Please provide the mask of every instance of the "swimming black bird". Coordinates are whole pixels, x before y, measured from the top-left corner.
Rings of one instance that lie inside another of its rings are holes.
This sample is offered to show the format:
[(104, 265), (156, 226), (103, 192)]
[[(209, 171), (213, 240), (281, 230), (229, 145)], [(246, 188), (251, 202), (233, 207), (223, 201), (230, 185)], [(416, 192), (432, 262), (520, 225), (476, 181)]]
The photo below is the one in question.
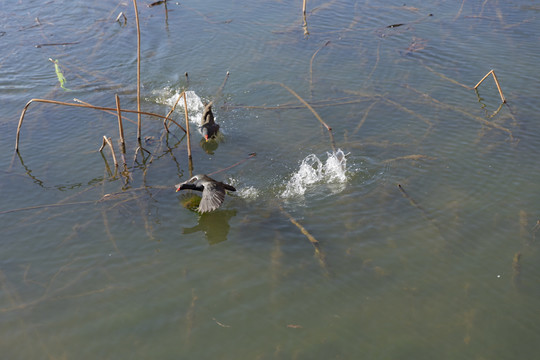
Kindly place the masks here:
[(214, 120), (214, 116), (211, 108), (212, 104), (207, 104), (204, 109), (201, 121), (201, 130), (204, 137), (207, 141), (212, 137), (216, 135), (219, 129), (219, 124), (216, 124)]
[(203, 213), (215, 210), (222, 204), (225, 198), (226, 190), (233, 191), (237, 190), (232, 186), (215, 180), (204, 174), (200, 174), (194, 176), (185, 182), (176, 185), (176, 192), (186, 189), (202, 191), (202, 197), (198, 209), (199, 213)]

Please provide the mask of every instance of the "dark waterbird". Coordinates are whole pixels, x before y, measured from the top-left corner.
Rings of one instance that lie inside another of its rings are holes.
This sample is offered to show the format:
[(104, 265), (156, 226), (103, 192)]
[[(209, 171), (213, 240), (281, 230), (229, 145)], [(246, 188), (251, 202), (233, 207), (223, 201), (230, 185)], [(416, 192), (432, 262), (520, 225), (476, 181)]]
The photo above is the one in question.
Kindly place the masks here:
[(200, 174), (194, 176), (185, 182), (176, 185), (177, 189), (176, 190), (177, 192), (185, 189), (202, 191), (202, 197), (199, 205), (198, 210), (201, 213), (209, 212), (218, 209), (225, 199), (226, 190), (233, 191), (237, 190), (232, 186), (215, 180), (204, 174)]
[(202, 117), (201, 124), (201, 130), (204, 137), (207, 141), (216, 135), (219, 129), (220, 125), (215, 123), (214, 116), (211, 107), (211, 103), (205, 106)]

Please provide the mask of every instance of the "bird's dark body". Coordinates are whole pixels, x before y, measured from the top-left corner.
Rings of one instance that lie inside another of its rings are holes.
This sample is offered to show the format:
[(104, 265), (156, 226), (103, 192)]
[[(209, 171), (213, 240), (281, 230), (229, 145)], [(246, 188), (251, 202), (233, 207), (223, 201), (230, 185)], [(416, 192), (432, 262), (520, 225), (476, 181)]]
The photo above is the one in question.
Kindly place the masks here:
[(232, 186), (215, 180), (203, 174), (199, 174), (194, 176), (185, 182), (176, 185), (178, 191), (187, 189), (191, 190), (202, 191), (202, 196), (201, 201), (197, 210), (201, 213), (212, 211), (220, 207), (225, 198), (226, 190), (231, 191), (236, 191), (236, 189)]
[(202, 117), (201, 124), (201, 129), (202, 133), (206, 140), (216, 135), (219, 129), (219, 124), (215, 123), (214, 116), (211, 107), (211, 103), (205, 106)]

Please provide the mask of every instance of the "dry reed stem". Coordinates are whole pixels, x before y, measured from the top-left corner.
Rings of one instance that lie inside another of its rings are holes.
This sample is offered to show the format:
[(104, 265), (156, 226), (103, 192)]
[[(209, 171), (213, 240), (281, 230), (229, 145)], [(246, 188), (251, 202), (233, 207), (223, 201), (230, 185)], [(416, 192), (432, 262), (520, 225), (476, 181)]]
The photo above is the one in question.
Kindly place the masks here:
[(413, 155), (408, 155), (389, 159), (382, 161), (382, 164), (403, 160), (415, 160), (413, 161), (420, 160), (435, 160), (438, 158), (419, 154), (411, 154)]
[(192, 175), (193, 168), (192, 161), (191, 146), (190, 135), (189, 120), (188, 116), (187, 101), (185, 92), (183, 93), (184, 103), (185, 116), (187, 135), (187, 141), (188, 161), (188, 165), (190, 174), (190, 178)]
[(302, 25), (304, 32), (304, 36), (308, 36), (309, 35), (308, 26), (307, 28), (306, 10), (306, 4), (307, 0), (303, 0), (303, 25)]
[[(123, 259), (126, 260), (124, 256), (119, 250), (116, 243), (115, 239), (110, 230), (109, 222), (106, 208), (103, 208), (101, 212), (103, 221), (104, 228), (105, 232), (117, 254), (120, 254)], [(105, 182), (103, 182), (102, 190), (101, 193), (103, 197), (104, 195)]]
[(277, 84), (283, 87), (296, 97), (303, 104), (310, 110), (319, 121), (328, 131), (332, 131), (332, 128), (325, 123), (319, 115), (313, 108), (311, 105), (310, 105), (301, 97), (293, 90), (284, 84), (282, 83), (275, 82), (271, 82), (269, 83)]
[(409, 201), (411, 205), (421, 211), (425, 218), (429, 220), (429, 221), (433, 221), (433, 219), (429, 215), (426, 210), (415, 201), (405, 190), (402, 186), (403, 185), (399, 184), (397, 185), (403, 196), (405, 198)]
[(502, 103), (506, 103), (506, 100), (502, 92), (499, 82), (495, 73), (493, 69), (492, 69), (474, 86), (475, 91), (481, 83), (490, 75), (492, 75), (498, 90)]
[(118, 163), (116, 157), (113, 145), (111, 140), (112, 139), (105, 136), (103, 136), (103, 142), (100, 149), (99, 148), (100, 153), (106, 145), (108, 145), (110, 149), (112, 154), (113, 160), (116, 169), (118, 167)]
[(421, 115), (413, 111), (398, 103), (383, 96), (382, 99), (399, 109), (412, 115), (425, 122), (428, 126), (428, 132), (433, 126), (433, 125), (430, 120)]
[(336, 151), (335, 143), (332, 131), (332, 128), (326, 124), (315, 110), (301, 97), (293, 90), (284, 84), (282, 83), (276, 83), (283, 87), (296, 97), (299, 100), (312, 112), (319, 121), (328, 131), (330, 138), (332, 147), (334, 152)]
[(219, 89), (217, 91), (214, 97), (214, 100), (210, 101), (206, 106), (212, 106), (215, 101), (221, 96), (224, 88), (226, 84), (230, 74), (228, 70), (225, 77), (225, 78)]
[(291, 215), (279, 204), (279, 208), (284, 215), (288, 218), (290, 222), (296, 226), (301, 232), (304, 236), (305, 235), (315, 249), (315, 254), (319, 260), (320, 265), (326, 272), (328, 271), (325, 259), (325, 254), (321, 251), (319, 242), (314, 236), (310, 234), (308, 230), (304, 227)]
[(369, 113), (374, 106), (379, 102), (377, 101), (375, 102), (373, 102), (364, 112), (364, 114), (361, 120), (353, 132), (352, 135), (354, 135), (358, 132), (365, 122)]
[(167, 122), (169, 117), (174, 111), (179, 101), (183, 96), (184, 95), (184, 91), (182, 91), (179, 95), (177, 99), (174, 104), (170, 110), (167, 114), (165, 118), (163, 123), (165, 128), (168, 133), (169, 131), (168, 126), (166, 122)]
[(192, 299), (189, 307), (186, 313), (187, 332), (186, 343), (188, 343), (189, 345), (192, 330), (194, 326), (195, 318), (195, 309), (196, 301), (198, 300), (198, 296), (195, 294), (195, 290), (196, 289), (192, 288)]
[[(250, 109), (273, 110), (287, 110), (304, 108), (305, 106), (301, 105), (297, 105), (297, 103), (290, 102), (275, 106), (257, 105), (224, 105), (224, 109)], [(344, 100), (347, 99), (351, 99), (351, 97), (347, 97), (330, 100), (323, 100), (311, 102), (311, 106), (314, 108), (321, 108), (333, 106), (338, 106), (362, 103), (372, 100), (370, 95), (370, 98), (363, 98), (351, 100)], [(331, 101), (337, 101), (335, 102), (329, 102)]]
[[(43, 294), (38, 298), (34, 300), (24, 303), (19, 303), (18, 305), (7, 308), (0, 308), (0, 313), (5, 312), (16, 310), (20, 310), (28, 308), (36, 305), (44, 301), (54, 299), (53, 295), (62, 291), (70, 287), (79, 282), (81, 278), (89, 273), (92, 268), (81, 272), (72, 280), (68, 282), (64, 285), (57, 288), (51, 290), (57, 277), (65, 271), (65, 269), (80, 259), (76, 258), (68, 263), (60, 267), (60, 269), (52, 276), (47, 285), (44, 285), (45, 289)], [(84, 294), (96, 292), (102, 292), (100, 289), (92, 291), (84, 293)], [(106, 286), (102, 291), (104, 291), (108, 288)], [(60, 299), (65, 297), (59, 297), (55, 299)], [(84, 296), (83, 294), (78, 296)]]
[[(74, 98), (73, 101), (76, 102), (86, 105), (87, 105), (90, 107), (96, 107), (96, 106), (87, 102), (81, 100), (77, 98)], [(126, 120), (136, 125), (137, 123), (137, 122), (128, 118), (124, 116), (122, 120)], [(103, 110), (103, 111), (112, 115), (116, 115), (117, 117), (117, 112), (105, 110)]]
[(369, 80), (378, 66), (378, 65), (380, 58), (380, 52), (381, 40), (379, 40), (376, 55), (376, 61), (370, 73), (367, 78)]
[(140, 70), (141, 58), (140, 33), (139, 18), (136, 0), (133, 0), (133, 2), (135, 13), (136, 22), (137, 36), (137, 103), (138, 119), (137, 134), (137, 138), (140, 143), (141, 140), (141, 131), (142, 123), (140, 111), (141, 110), (140, 97)]
[(117, 94), (115, 94), (115, 97), (117, 109), (117, 115), (118, 119), (119, 133), (120, 141), (122, 149), (122, 152), (125, 152), (125, 144), (123, 127), (121, 111), (120, 102), (120, 100)]
[(460, 16), (462, 12), (464, 6), (465, 0), (463, 0), (460, 8), (457, 14), (453, 20), (456, 21)]
[(405, 87), (415, 92), (425, 98), (433, 102), (443, 108), (449, 110), (458, 112), (485, 125), (499, 130), (505, 132), (509, 135), (510, 140), (512, 141), (514, 140), (512, 132), (508, 129), (495, 123), (489, 121), (483, 118), (469, 113), (465, 111), (458, 107), (443, 103), (427, 94), (419, 91), (413, 88), (406, 84)]
[(312, 56), (310, 60), (309, 73), (310, 71), (310, 89), (314, 88), (313, 87), (313, 63), (314, 59), (318, 52), (329, 44), (332, 41), (328, 40), (322, 46), (318, 48)]
[(8, 210), (0, 211), (0, 215), (11, 213), (19, 212), (23, 211), (41, 209), (46, 208), (59, 207), (77, 205), (96, 203), (96, 201), (80, 201), (82, 202), (62, 203), (49, 204), (37, 205), (33, 206), (14, 209)]
[(9, 301), (10, 302), (12, 307), (15, 307), (17, 303), (21, 303), (22, 301), (16, 289), (11, 289), (11, 286), (7, 278), (2, 270), (0, 268), (0, 290)]
[(248, 157), (244, 159), (239, 161), (236, 163), (227, 167), (213, 172), (208, 174), (209, 176), (214, 175), (221, 172), (228, 170), (241, 164), (245, 162), (251, 158), (256, 156), (256, 153), (250, 153)]
[[(31, 103), (36, 102), (46, 103), (60, 105), (87, 108), (109, 112), (113, 112), (118, 110), (116, 108), (102, 107), (84, 104), (77, 104), (58, 101), (53, 100), (39, 99), (31, 99), (24, 107), (20, 117), (17, 129), (16, 138), (15, 151), (18, 151), (20, 131), (25, 114), (28, 108)], [(164, 116), (157, 114), (153, 113), (134, 110), (121, 109), (122, 112), (134, 113), (138, 113), (146, 115), (153, 116), (161, 118), (165, 118)], [(185, 132), (186, 130), (180, 125), (172, 119), (167, 119), (175, 124)]]
[(460, 83), (459, 82), (444, 75), (436, 71), (427, 65), (424, 64), (423, 61), (421, 63), (426, 69), (440, 77), (452, 83), (460, 86), (468, 90), (472, 90), (473, 88), (464, 84)]
[(520, 285), (521, 269), (521, 256), (522, 256), (521, 252), (518, 252), (514, 254), (514, 255), (512, 263), (512, 271), (513, 269), (512, 278), (513, 282), (515, 286), (516, 286)]

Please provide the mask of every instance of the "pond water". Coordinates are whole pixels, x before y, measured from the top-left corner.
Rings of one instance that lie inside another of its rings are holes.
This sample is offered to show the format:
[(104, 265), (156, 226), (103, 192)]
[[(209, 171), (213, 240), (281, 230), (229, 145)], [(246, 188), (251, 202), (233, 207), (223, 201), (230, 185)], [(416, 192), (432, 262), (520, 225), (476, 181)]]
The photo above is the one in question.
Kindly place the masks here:
[[(539, 4), (526, 0), (400, 1), (307, 1), (306, 22), (302, 18), (302, 1), (173, 1), (150, 7), (150, 1), (138, 1), (141, 36), (141, 110), (165, 116), (184, 90), (190, 119), (193, 174), (205, 173), (236, 187), (217, 211), (201, 215), (191, 209), (194, 192), (175, 192), (174, 185), (190, 178), (186, 135), (173, 123), (166, 134), (161, 117), (142, 115), (142, 144), (148, 152), (137, 151), (137, 114), (123, 113), (127, 154), (121, 157), (116, 112), (35, 102), (28, 106), (20, 132), (19, 152), (14, 151), (18, 120), (26, 103), (34, 98), (74, 103), (74, 98), (96, 106), (115, 108), (115, 93), (123, 109), (137, 110), (137, 34), (132, 1), (15, 1), (0, 1), (0, 106), (0, 194), (0, 349), (5, 359), (454, 359), (533, 358), (540, 350), (540, 194), (538, 187), (540, 144)], [(204, 142), (198, 128), (204, 104), (210, 101), (222, 132), (217, 139)], [(120, 165), (116, 171), (109, 148), (98, 151), (104, 136), (111, 138)], [(183, 99), (172, 113), (172, 119), (185, 126)], [(475, 91), (474, 86), (493, 69), (501, 91), (490, 74)]]

